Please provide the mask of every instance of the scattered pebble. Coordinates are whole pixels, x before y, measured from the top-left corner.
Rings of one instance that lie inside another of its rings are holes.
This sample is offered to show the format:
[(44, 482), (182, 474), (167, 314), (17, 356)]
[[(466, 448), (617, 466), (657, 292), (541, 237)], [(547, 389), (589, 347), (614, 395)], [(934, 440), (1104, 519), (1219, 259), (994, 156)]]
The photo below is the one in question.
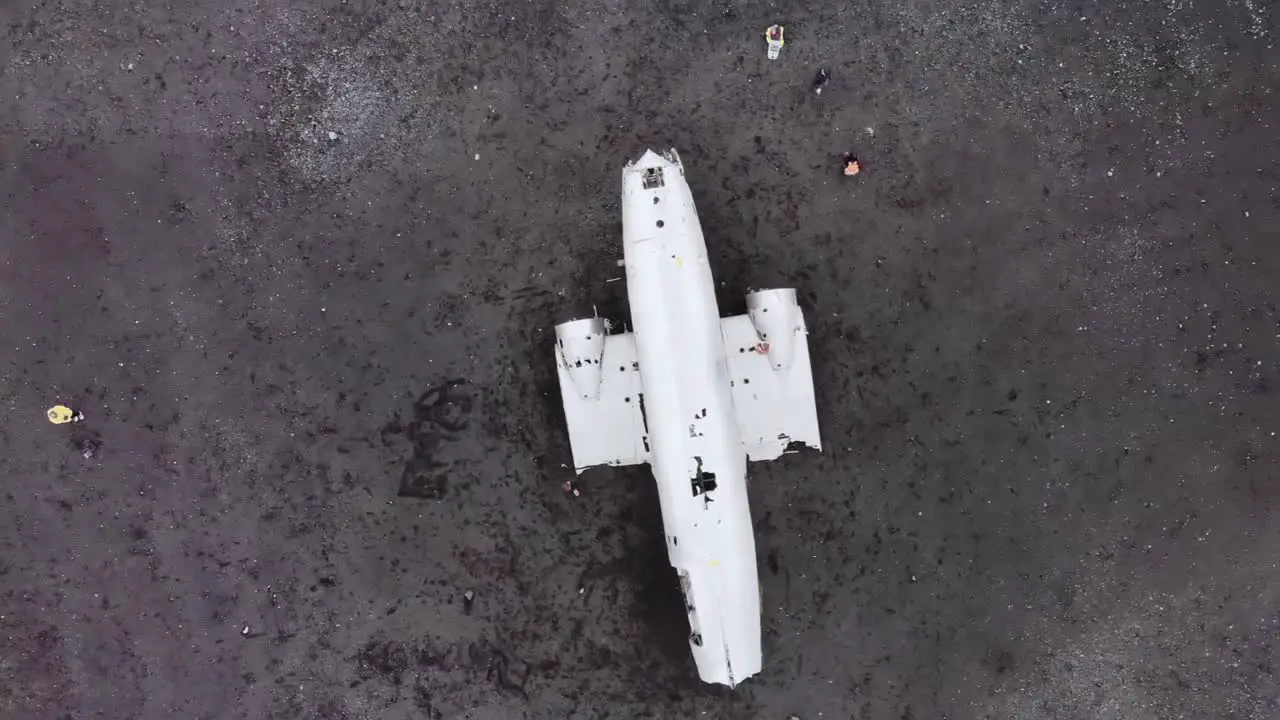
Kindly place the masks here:
[(328, 131), (328, 139), (331, 141), (336, 141), (338, 138), (338, 134), (333, 131)]

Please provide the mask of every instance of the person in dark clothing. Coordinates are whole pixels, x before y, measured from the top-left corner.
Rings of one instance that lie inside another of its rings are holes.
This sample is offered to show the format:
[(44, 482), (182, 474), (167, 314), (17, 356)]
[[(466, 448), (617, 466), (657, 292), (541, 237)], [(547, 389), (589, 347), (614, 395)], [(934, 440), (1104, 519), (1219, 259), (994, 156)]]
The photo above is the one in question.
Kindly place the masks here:
[(813, 82), (812, 88), (815, 93), (819, 95), (822, 93), (824, 87), (830, 79), (830, 74), (825, 68), (819, 70)]

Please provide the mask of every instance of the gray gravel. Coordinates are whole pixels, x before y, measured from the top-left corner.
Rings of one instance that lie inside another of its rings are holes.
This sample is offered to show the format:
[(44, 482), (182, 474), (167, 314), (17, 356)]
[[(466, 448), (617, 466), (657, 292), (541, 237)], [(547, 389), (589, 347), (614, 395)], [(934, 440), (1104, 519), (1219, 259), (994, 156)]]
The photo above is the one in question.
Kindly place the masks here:
[[(0, 718), (170, 718), (652, 718), (1264, 720), (1280, 717), (1277, 499), (1280, 215), (1275, 11), (1260, 0), (1064, 3), (1051, 0), (763, 5), (723, 2), (435, 2), (427, 0), (210, 0), (129, 6), (66, 0), (17, 0), (0, 6), (0, 194), (0, 392), (10, 419), (0, 429), (5, 516), (0, 521)], [(620, 257), (619, 168), (647, 147), (680, 149), (705, 227), (725, 313), (742, 312), (748, 287), (796, 286), (808, 315), (826, 451), (753, 467), (751, 484), (765, 601), (765, 671), (733, 692), (697, 681), (673, 573), (666, 564), (654, 485), (645, 468), (592, 472), (567, 494), (569, 453), (550, 355), (554, 324), (591, 311), (626, 320)], [(59, 400), (86, 413), (84, 422), (53, 426), (43, 412)], [(789, 44), (768, 63), (762, 31), (782, 21)], [(843, 153), (856, 151), (865, 169), (855, 180), (839, 175)], [(820, 97), (809, 89), (818, 66), (833, 74)]]

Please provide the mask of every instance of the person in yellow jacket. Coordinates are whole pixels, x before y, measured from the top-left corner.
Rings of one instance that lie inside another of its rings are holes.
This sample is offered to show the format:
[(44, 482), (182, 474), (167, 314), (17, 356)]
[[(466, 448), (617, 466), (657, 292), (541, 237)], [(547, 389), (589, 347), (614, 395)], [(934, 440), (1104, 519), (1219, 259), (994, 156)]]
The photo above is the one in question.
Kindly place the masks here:
[(766, 30), (765, 35), (767, 42), (767, 58), (772, 61), (777, 59), (784, 44), (784, 28), (779, 25), (773, 25)]
[(64, 424), (83, 420), (84, 416), (83, 414), (64, 405), (55, 405), (47, 410), (47, 416), (51, 423), (58, 424)]

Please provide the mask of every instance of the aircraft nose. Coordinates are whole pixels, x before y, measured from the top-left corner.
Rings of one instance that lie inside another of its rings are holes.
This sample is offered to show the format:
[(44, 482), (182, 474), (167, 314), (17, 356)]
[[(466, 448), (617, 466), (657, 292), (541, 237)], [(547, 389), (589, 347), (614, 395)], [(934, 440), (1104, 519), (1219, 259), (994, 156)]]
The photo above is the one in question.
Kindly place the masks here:
[(642, 168), (665, 166), (670, 164), (666, 159), (651, 149), (647, 149), (643, 155), (636, 162), (637, 167)]

